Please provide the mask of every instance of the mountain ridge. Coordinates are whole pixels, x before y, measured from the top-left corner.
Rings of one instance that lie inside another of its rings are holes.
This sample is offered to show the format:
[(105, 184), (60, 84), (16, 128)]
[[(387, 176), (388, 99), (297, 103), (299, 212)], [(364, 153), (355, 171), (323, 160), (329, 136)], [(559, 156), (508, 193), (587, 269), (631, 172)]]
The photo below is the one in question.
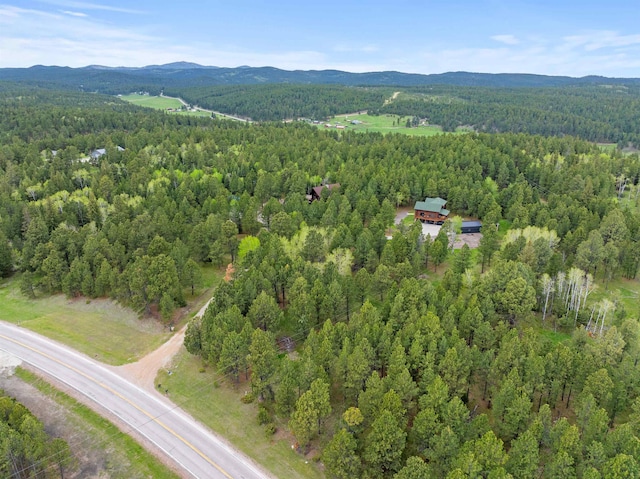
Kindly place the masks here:
[(269, 66), (257, 67), (240, 66), (232, 68), (226, 67), (206, 66), (190, 62), (176, 62), (160, 65), (148, 65), (141, 67), (111, 67), (100, 65), (90, 65), (78, 68), (37, 65), (27, 68), (0, 68), (0, 80), (32, 83), (106, 93), (121, 93), (143, 89), (157, 91), (167, 87), (177, 87), (279, 83), (302, 84), (334, 84), (348, 86), (396, 86), (400, 87), (442, 85), (511, 88), (532, 87), (555, 87), (587, 85), (640, 85), (640, 78), (612, 78), (594, 75), (582, 77), (556, 76), (522, 73), (484, 73), (459, 71), (433, 74), (424, 74), (387, 71), (356, 73), (332, 69), (322, 70), (285, 70)]

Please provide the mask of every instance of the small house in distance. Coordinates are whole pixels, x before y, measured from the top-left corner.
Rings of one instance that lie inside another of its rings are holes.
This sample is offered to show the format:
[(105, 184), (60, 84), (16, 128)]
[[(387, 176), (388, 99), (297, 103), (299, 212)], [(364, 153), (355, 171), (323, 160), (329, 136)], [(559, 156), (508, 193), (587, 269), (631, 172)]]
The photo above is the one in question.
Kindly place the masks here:
[[(105, 155), (107, 152), (106, 148), (99, 148), (90, 152), (90, 158), (94, 160), (96, 160)], [(116, 150), (120, 152), (125, 151), (125, 148), (121, 147), (120, 145), (116, 146)]]
[(318, 186), (312, 188), (310, 197), (310, 201), (318, 200), (322, 198), (321, 197), (323, 189), (327, 189), (330, 191), (340, 188), (340, 184), (339, 183), (335, 183), (333, 184), (329, 184)]
[(91, 151), (90, 156), (92, 159), (96, 160), (100, 158), (102, 156), (106, 154), (106, 149), (104, 148), (101, 148)]
[(480, 221), (476, 220), (469, 220), (467, 221), (462, 221), (461, 230), (461, 234), (479, 233), (481, 232), (482, 224)]
[(449, 210), (445, 209), (446, 202), (447, 201), (439, 197), (433, 198), (426, 197), (425, 201), (417, 201), (414, 208), (414, 218), (424, 223), (441, 224), (446, 220), (449, 214)]

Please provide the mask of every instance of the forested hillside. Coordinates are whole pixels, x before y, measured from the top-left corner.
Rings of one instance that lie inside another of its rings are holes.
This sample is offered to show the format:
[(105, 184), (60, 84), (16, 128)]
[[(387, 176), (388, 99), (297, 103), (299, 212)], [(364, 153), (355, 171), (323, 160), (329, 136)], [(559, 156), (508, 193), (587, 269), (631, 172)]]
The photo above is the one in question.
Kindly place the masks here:
[(576, 136), (595, 142), (612, 142), (625, 146), (629, 142), (636, 144), (640, 143), (640, 126), (637, 113), (640, 103), (640, 91), (637, 87), (603, 85), (599, 86), (574, 86), (559, 88), (511, 89), (446, 87), (440, 86), (407, 90), (396, 99), (376, 111), (380, 113), (392, 113), (402, 115), (413, 115), (426, 119), (431, 123), (442, 126), (445, 131), (451, 131), (460, 126), (470, 126), (478, 131), (497, 132), (524, 132), (533, 134), (561, 136), (565, 135)]
[(371, 114), (392, 114), (415, 117), (441, 127), (447, 132), (463, 126), (480, 132), (501, 133), (510, 132), (549, 136), (576, 136), (593, 142), (616, 143), (622, 147), (640, 144), (640, 127), (637, 112), (640, 107), (640, 89), (635, 86), (567, 86), (560, 88), (503, 88), (436, 86), (410, 88), (358, 87), (307, 85), (271, 84), (166, 89), (166, 94), (181, 97), (191, 104), (260, 121), (306, 118), (321, 120), (340, 114), (366, 110)]
[(302, 85), (270, 84), (268, 85), (245, 85), (175, 89), (166, 89), (164, 94), (180, 97), (191, 104), (229, 114), (250, 118), (255, 121), (262, 121), (305, 118), (321, 120), (342, 113), (355, 112), (381, 106), (392, 93), (391, 88), (349, 87), (330, 85)]
[(521, 87), (554, 87), (603, 84), (622, 85), (638, 84), (640, 80), (632, 78), (611, 78), (592, 76), (580, 78), (526, 74), (496, 74), (457, 72), (425, 75), (390, 71), (357, 73), (335, 70), (301, 70), (289, 71), (271, 67), (252, 67), (246, 66), (227, 68), (204, 66), (186, 62), (177, 62), (164, 65), (153, 65), (137, 68), (93, 65), (80, 68), (36, 65), (29, 68), (0, 68), (0, 80), (17, 82), (51, 88), (78, 90), (111, 94), (143, 90), (159, 92), (162, 88), (183, 88), (201, 86), (227, 85), (294, 84), (316, 85), (373, 86), (413, 86), (436, 85), (477, 86), (502, 88)]
[[(371, 113), (394, 114), (425, 120), (448, 131), (464, 126), (480, 132), (501, 133), (509, 132), (561, 136), (576, 136), (590, 141), (612, 143), (624, 147), (640, 145), (637, 114), (640, 95), (638, 79), (620, 79), (600, 77), (571, 78), (516, 74), (479, 74), (462, 72), (426, 75), (385, 72), (355, 74), (338, 71), (285, 71), (270, 67), (254, 68), (220, 68), (179, 63), (141, 68), (111, 68), (95, 66), (74, 69), (70, 68), (35, 66), (27, 69), (0, 69), (0, 81), (18, 82), (48, 89), (64, 89), (75, 92), (91, 92), (114, 95), (143, 91), (155, 95), (162, 93), (183, 98), (187, 102), (227, 114), (237, 115), (257, 121), (279, 121), (287, 119), (307, 118), (322, 120), (338, 114), (367, 110)], [(5, 82), (3, 88), (11, 88)]]
[[(123, 105), (111, 97), (10, 89), (0, 97), (0, 271), (4, 276), (19, 270), (23, 294), (112, 297), (142, 312), (158, 312), (166, 321), (196, 283), (203, 263), (234, 264), (232, 280), (221, 284), (202, 320), (190, 324), (185, 342), (188, 350), (223, 373), (230, 384), (248, 381), (246, 401), (260, 401), (259, 419), (270, 431), (283, 426), (293, 434), (301, 452), (317, 450), (329, 477), (407, 478), (422, 477), (606, 478), (637, 477), (640, 470), (640, 333), (637, 309), (608, 286), (624, 277), (632, 285), (640, 263), (640, 217), (636, 211), (640, 160), (573, 137), (475, 133), (424, 138), (321, 130), (301, 123), (246, 124), (170, 115)], [(398, 205), (411, 205), (427, 196), (445, 198), (452, 213), (484, 220), (483, 236), (479, 249), (451, 251), (447, 224), (436, 238), (423, 238), (419, 223), (398, 227), (387, 241)], [(323, 181), (342, 185), (309, 204), (304, 195)], [(90, 157), (95, 148), (105, 148), (105, 155)]]

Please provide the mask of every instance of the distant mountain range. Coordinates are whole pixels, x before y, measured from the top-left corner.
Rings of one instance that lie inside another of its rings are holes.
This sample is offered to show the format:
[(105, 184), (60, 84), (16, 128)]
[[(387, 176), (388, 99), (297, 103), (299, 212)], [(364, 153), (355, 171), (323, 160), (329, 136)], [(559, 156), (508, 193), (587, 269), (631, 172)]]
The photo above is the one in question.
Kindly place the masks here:
[(598, 76), (588, 76), (580, 78), (529, 74), (497, 74), (458, 72), (425, 75), (392, 71), (361, 73), (353, 73), (336, 70), (287, 71), (272, 67), (247, 67), (225, 68), (186, 62), (176, 62), (163, 65), (151, 65), (143, 67), (110, 67), (95, 65), (79, 68), (36, 65), (29, 68), (0, 68), (0, 80), (34, 84), (41, 86), (70, 88), (114, 94), (143, 89), (157, 90), (167, 87), (185, 87), (196, 86), (281, 83), (302, 84), (334, 84), (352, 86), (412, 86), (435, 85), (473, 86), (518, 88), (523, 87), (558, 87), (574, 85), (640, 85), (640, 78), (610, 78)]

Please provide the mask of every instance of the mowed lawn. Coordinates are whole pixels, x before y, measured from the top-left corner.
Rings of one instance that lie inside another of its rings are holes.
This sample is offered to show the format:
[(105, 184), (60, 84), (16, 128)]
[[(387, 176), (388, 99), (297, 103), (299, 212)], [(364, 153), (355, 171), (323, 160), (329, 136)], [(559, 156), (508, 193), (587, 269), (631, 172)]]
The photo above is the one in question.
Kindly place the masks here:
[[(354, 114), (350, 115), (338, 115), (321, 124), (320, 127), (325, 128), (324, 124), (329, 123), (335, 126), (337, 124), (345, 126), (347, 130), (369, 132), (392, 133), (399, 133), (414, 136), (431, 136), (443, 133), (442, 128), (436, 125), (419, 126), (410, 128), (406, 127), (407, 120), (413, 117), (393, 115), (388, 114), (376, 116), (365, 114)], [(355, 125), (350, 122), (356, 121), (361, 123)]]
[(244, 392), (252, 388), (246, 381), (234, 387), (233, 381), (214, 372), (214, 368), (203, 369), (201, 359), (191, 355), (183, 349), (172, 361), (170, 376), (166, 370), (161, 370), (156, 380), (156, 385), (163, 390), (167, 390), (169, 398), (198, 420), (226, 439), (235, 447), (259, 463), (275, 477), (293, 479), (323, 479), (324, 475), (314, 462), (295, 452), (291, 447), (293, 439), (279, 431), (274, 435), (267, 435), (264, 426), (258, 424), (257, 417), (258, 402), (247, 404), (242, 403), (240, 398)]
[(0, 319), (17, 324), (65, 344), (108, 364), (117, 365), (135, 361), (158, 347), (169, 338), (170, 334), (157, 322), (147, 319), (139, 319), (135, 312), (108, 299), (68, 299), (64, 295), (46, 296), (30, 299), (21, 294), (19, 290), (19, 276), (0, 282)]

